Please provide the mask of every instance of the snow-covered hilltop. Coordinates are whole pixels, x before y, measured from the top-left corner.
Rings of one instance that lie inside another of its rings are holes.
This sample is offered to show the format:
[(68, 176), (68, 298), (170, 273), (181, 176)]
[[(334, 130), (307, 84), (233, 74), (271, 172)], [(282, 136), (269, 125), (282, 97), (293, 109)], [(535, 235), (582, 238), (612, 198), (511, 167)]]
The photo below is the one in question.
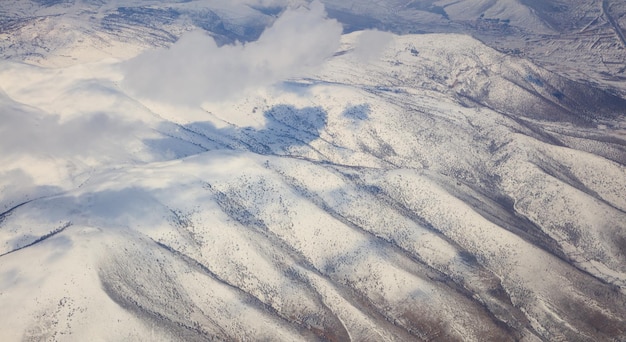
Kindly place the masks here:
[[(2, 12), (2, 31), (14, 45), (3, 45), (0, 79), (0, 341), (170, 340), (493, 341), (622, 341), (626, 334), (626, 100), (612, 91), (576, 81), (516, 55), (502, 53), (464, 34), (395, 35), (368, 30), (342, 34), (338, 22), (327, 18), (320, 2), (288, 8), (280, 1), (189, 1), (180, 3), (95, 1), (17, 1)], [(367, 13), (386, 13), (373, 2), (354, 6), (350, 19), (335, 1), (326, 1), (329, 13), (356, 26)], [(442, 2), (412, 1), (413, 9), (434, 15), (449, 6)], [(221, 19), (221, 25), (203, 26), (211, 12)], [(82, 29), (65, 34), (66, 19)], [(500, 4), (509, 9), (522, 4), (512, 1)], [(470, 0), (449, 5), (461, 10)], [(44, 38), (28, 41), (28, 31)], [(115, 29), (102, 29), (107, 17)], [(43, 48), (37, 56), (22, 52)], [(199, 27), (212, 33), (187, 32)], [(59, 32), (41, 31), (44, 24)]]

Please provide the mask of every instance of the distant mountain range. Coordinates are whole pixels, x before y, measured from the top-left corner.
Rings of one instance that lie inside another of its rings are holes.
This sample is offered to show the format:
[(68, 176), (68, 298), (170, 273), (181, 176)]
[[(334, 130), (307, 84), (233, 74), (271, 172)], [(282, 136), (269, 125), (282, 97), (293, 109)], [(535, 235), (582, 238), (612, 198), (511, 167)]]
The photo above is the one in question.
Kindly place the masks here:
[[(626, 3), (614, 0), (539, 1), (521, 0), (494, 1), (488, 0), (437, 1), (424, 0), (362, 1), (344, 1), (324, 0), (329, 16), (340, 21), (347, 32), (373, 28), (402, 34), (413, 33), (461, 33), (471, 35), (499, 51), (530, 59), (542, 66), (569, 78), (625, 93), (624, 84), (626, 79), (624, 26), (626, 27)], [(290, 1), (241, 0), (237, 1), (153, 1), (149, 0), (109, 1), (68, 0), (63, 1), (8, 0), (0, 11), (0, 30), (6, 39), (0, 42), (0, 52), (6, 58), (49, 64), (53, 61), (67, 65), (83, 50), (82, 58), (96, 60), (105, 56), (117, 56), (128, 57), (140, 49), (152, 46), (165, 46), (174, 42), (183, 32), (198, 28), (210, 32), (220, 44), (255, 40), (267, 25), (286, 8)], [(291, 3), (306, 3), (306, 1), (291, 1)]]

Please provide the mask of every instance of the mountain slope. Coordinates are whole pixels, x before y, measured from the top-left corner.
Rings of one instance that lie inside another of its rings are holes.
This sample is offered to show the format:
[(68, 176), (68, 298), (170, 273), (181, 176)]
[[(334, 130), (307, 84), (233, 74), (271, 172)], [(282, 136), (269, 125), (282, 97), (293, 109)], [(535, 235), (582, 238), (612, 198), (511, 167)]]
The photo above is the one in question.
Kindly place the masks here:
[(422, 35), (392, 36), (378, 58), (365, 61), (356, 51), (363, 32), (343, 36), (341, 50), (319, 68), (272, 87), (256, 90), (241, 98), (189, 107), (135, 96), (124, 84), (124, 69), (114, 60), (55, 69), (4, 63), (0, 72), (4, 93), (0, 104), (13, 128), (21, 128), (22, 135), (2, 135), (4, 175), (0, 220), (0, 315), (2, 340), (150, 339), (175, 340), (481, 340), (618, 340), (626, 336), (626, 202), (623, 197), (626, 185), (623, 98), (573, 82), (517, 57), (504, 55), (465, 35)]

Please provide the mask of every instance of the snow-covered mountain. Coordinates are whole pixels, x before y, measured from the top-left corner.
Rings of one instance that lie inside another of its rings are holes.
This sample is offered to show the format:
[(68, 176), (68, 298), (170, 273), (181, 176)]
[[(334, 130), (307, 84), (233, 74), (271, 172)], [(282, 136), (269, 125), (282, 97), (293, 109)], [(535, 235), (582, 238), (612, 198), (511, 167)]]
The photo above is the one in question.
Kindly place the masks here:
[[(626, 93), (624, 61), (626, 14), (626, 3), (615, 0), (500, 0), (389, 0), (385, 1), (363, 0), (323, 0), (330, 17), (340, 20), (347, 32), (374, 28), (400, 34), (413, 33), (456, 33), (469, 34), (501, 52), (528, 58), (552, 71), (595, 86), (617, 89), (622, 94)], [(255, 40), (265, 28), (289, 5), (305, 4), (308, 0), (179, 0), (175, 1), (139, 0), (5, 0), (0, 10), (0, 50), (3, 57), (51, 66), (68, 65), (77, 59), (96, 61), (106, 56), (129, 57), (147, 47), (169, 45), (187, 31), (199, 28), (211, 32), (219, 44)]]
[[(534, 57), (538, 52), (514, 39), (542, 34), (548, 47), (565, 31), (555, 19), (570, 9), (529, 1), (345, 1), (306, 2), (269, 1), (6, 1), (1, 18), (0, 114), (0, 341), (160, 340), (505, 341), (622, 341), (626, 340), (626, 104), (617, 73), (580, 80), (590, 64), (578, 64), (575, 74)], [(422, 18), (436, 33), (400, 35), (351, 29), (374, 27), (409, 31)], [(509, 25), (515, 33), (495, 45), (485, 38), (486, 25)], [(618, 45), (602, 47), (598, 54), (606, 56), (620, 52)], [(600, 15), (583, 33), (604, 21), (618, 22)], [(513, 42), (520, 45), (519, 54), (502, 51)], [(608, 11), (617, 11), (621, 4), (607, 3)]]

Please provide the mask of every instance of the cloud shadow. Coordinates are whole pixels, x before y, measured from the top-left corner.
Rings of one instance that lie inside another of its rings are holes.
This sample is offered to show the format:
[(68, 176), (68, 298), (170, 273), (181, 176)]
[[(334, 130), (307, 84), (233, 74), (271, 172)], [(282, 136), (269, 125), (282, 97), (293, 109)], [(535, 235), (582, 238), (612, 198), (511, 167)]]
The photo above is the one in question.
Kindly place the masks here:
[(266, 123), (261, 129), (231, 125), (223, 128), (218, 128), (212, 123), (208, 121), (191, 123), (173, 128), (171, 122), (165, 122), (159, 127), (159, 131), (166, 132), (164, 138), (156, 139), (148, 139), (144, 141), (152, 154), (174, 158), (178, 158), (196, 154), (206, 151), (225, 149), (229, 150), (248, 151), (259, 154), (274, 155), (289, 154), (290, 149), (308, 146), (311, 142), (319, 138), (322, 130), (326, 127), (328, 113), (320, 107), (310, 107), (298, 108), (291, 105), (281, 104), (268, 109), (263, 113)]

